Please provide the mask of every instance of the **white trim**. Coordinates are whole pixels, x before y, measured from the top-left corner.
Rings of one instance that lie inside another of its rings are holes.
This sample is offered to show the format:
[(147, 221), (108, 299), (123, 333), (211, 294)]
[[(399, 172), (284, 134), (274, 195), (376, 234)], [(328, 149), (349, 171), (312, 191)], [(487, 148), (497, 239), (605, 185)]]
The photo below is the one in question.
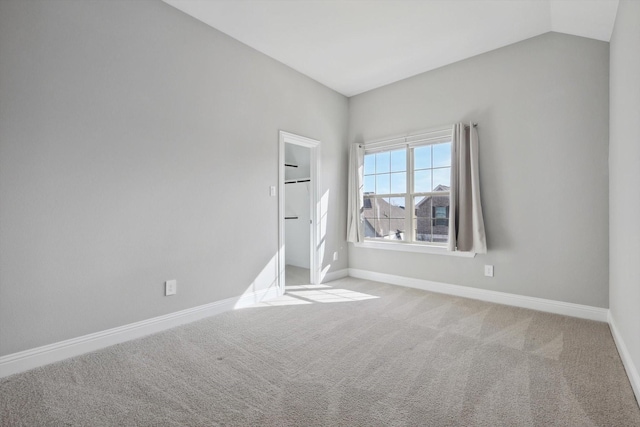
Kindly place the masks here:
[(349, 276), (349, 270), (350, 269), (346, 268), (340, 270), (329, 272), (324, 275), (324, 277), (321, 277), (321, 282), (319, 283), (325, 283), (344, 278)]
[(271, 288), (249, 293), (241, 296), (226, 299), (137, 322), (95, 333), (7, 355), (0, 357), (0, 378), (97, 350), (116, 344), (139, 338), (211, 316), (235, 309), (246, 307), (265, 300), (276, 298), (279, 294), (276, 286)]
[(375, 249), (386, 250), (422, 253), (431, 254), (444, 256), (448, 256), (470, 258), (474, 258), (476, 254), (471, 252), (448, 251), (445, 246), (437, 246), (412, 243), (391, 242), (373, 241), (366, 240), (363, 242), (357, 242), (353, 244), (357, 248)]
[(349, 275), (353, 277), (424, 290), (501, 304), (558, 314), (603, 322), (607, 322), (608, 309), (577, 304), (494, 291), (425, 280), (350, 268)]
[(636, 397), (636, 401), (640, 404), (640, 376), (626, 345), (616, 325), (610, 310), (608, 316), (608, 320), (612, 335), (631, 385)]
[(367, 141), (362, 144), (365, 149), (370, 152), (374, 152), (380, 149), (389, 149), (398, 146), (406, 146), (411, 147), (416, 145), (420, 145), (424, 143), (436, 143), (440, 141), (450, 140), (452, 136), (453, 123), (445, 127), (441, 127), (419, 133), (411, 134), (395, 137), (387, 138), (380, 140)]
[(311, 239), (310, 258), (311, 284), (320, 284), (320, 256), (319, 245), (321, 209), (320, 184), (319, 174), (320, 168), (320, 141), (315, 140), (280, 130), (279, 135), (279, 161), (278, 168), (279, 172), (278, 189), (278, 274), (277, 284), (281, 296), (285, 291), (285, 265), (286, 261), (285, 252), (285, 225), (284, 221), (285, 211), (285, 202), (284, 198), (285, 190), (285, 144), (292, 144), (310, 148), (310, 188), (311, 217), (312, 225), (310, 229)]
[[(395, 248), (388, 243), (380, 246), (369, 245), (369, 248), (396, 250), (410, 252), (433, 253), (428, 249), (422, 249), (423, 245), (416, 241), (415, 231), (408, 233), (412, 228), (412, 224), (416, 218), (416, 208), (415, 201), (416, 197), (426, 198), (440, 196), (450, 198), (450, 192), (428, 191), (416, 191), (414, 182), (415, 156), (415, 151), (417, 147), (437, 144), (443, 142), (452, 142), (453, 138), (451, 125), (445, 128), (441, 128), (417, 134), (409, 135), (397, 138), (368, 142), (364, 142), (361, 146), (364, 150), (364, 156), (366, 161), (367, 155), (392, 150), (398, 147), (405, 147), (406, 157), (406, 170), (407, 174), (405, 191), (400, 193), (369, 194), (375, 198), (385, 198), (392, 197), (403, 198), (407, 214), (404, 221), (406, 243), (414, 245), (403, 248), (403, 242), (394, 241)], [(432, 166), (426, 170), (432, 171), (442, 169), (451, 169), (451, 165), (447, 167), (436, 167)], [(368, 177), (376, 177), (381, 173), (375, 172)], [(362, 241), (356, 243), (365, 243), (366, 238)], [(368, 176), (362, 175), (363, 180)], [(370, 244), (375, 242), (368, 240)]]

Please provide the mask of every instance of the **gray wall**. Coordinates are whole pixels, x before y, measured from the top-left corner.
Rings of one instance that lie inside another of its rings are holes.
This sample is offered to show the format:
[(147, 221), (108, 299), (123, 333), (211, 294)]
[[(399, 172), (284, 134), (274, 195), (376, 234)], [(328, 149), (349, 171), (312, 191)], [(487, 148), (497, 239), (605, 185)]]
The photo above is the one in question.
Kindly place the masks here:
[(610, 303), (611, 315), (627, 347), (636, 369), (640, 369), (640, 268), (640, 171), (640, 137), (638, 133), (638, 124), (640, 120), (640, 1), (620, 1), (611, 43), (610, 118), (610, 147), (609, 154), (610, 176)]
[[(548, 33), (531, 39), (493, 51), (350, 98), (350, 142), (360, 142), (424, 130), (460, 121), (479, 122), (481, 186), (489, 253), (472, 259), (349, 247), (350, 267), (390, 274), (608, 308), (608, 115), (609, 43), (555, 33)], [(483, 277), (483, 264), (495, 264), (495, 278)]]
[[(243, 294), (260, 275), (260, 286), (269, 286), (274, 279), (277, 244), (277, 197), (269, 197), (269, 186), (278, 184), (278, 129), (299, 134), (322, 141), (322, 194), (329, 193), (327, 253), (341, 252), (340, 261), (331, 264), (330, 272), (347, 267), (344, 233), (348, 99), (159, 1), (4, 1), (0, 1), (0, 270), (0, 356)], [(178, 279), (178, 295), (163, 297), (164, 280)]]

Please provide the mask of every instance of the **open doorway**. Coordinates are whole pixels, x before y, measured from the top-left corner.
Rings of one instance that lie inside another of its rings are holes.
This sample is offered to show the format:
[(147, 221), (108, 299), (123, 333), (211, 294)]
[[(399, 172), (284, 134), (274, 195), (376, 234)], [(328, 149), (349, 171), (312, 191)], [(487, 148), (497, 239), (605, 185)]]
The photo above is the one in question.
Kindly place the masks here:
[(317, 226), (318, 188), (318, 159), (319, 141), (280, 131), (280, 152), (279, 213), (280, 231), (279, 254), (279, 276), (280, 292), (284, 294), (285, 286), (316, 284), (318, 275), (317, 238), (318, 234)]
[(285, 165), (284, 189), (285, 211), (285, 282), (287, 286), (298, 285), (306, 285), (311, 283), (311, 239), (312, 235), (311, 198), (310, 148), (290, 143), (285, 143)]

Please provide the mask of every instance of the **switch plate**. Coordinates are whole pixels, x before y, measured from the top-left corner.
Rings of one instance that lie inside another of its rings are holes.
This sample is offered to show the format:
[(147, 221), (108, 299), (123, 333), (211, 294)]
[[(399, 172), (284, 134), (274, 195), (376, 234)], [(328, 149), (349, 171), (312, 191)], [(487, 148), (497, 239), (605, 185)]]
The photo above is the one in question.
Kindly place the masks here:
[(165, 282), (165, 296), (175, 295), (177, 291), (177, 280), (169, 280)]
[(494, 266), (492, 265), (485, 265), (484, 270), (484, 275), (488, 277), (493, 277), (494, 275)]
[(276, 196), (276, 186), (270, 186), (270, 196)]
[(333, 261), (338, 261), (339, 257), (338, 253), (336, 250), (333, 254)]

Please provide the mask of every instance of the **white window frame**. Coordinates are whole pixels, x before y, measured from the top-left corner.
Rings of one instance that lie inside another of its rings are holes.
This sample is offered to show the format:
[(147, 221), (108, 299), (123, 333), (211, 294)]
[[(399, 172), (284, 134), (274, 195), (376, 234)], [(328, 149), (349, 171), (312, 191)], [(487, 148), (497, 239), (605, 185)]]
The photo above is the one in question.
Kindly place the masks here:
[(407, 192), (400, 194), (381, 195), (380, 197), (405, 197), (405, 206), (408, 206), (408, 213), (405, 218), (405, 236), (409, 236), (410, 240), (388, 240), (365, 238), (363, 242), (354, 243), (356, 247), (363, 248), (424, 253), (472, 258), (476, 254), (467, 252), (447, 251), (447, 243), (433, 242), (423, 242), (415, 241), (413, 225), (415, 214), (414, 197), (425, 196), (439, 196), (450, 195), (450, 192), (414, 192), (414, 161), (413, 148), (452, 141), (451, 127), (445, 128), (403, 137), (365, 143), (364, 147), (365, 155), (400, 149), (407, 149)]

